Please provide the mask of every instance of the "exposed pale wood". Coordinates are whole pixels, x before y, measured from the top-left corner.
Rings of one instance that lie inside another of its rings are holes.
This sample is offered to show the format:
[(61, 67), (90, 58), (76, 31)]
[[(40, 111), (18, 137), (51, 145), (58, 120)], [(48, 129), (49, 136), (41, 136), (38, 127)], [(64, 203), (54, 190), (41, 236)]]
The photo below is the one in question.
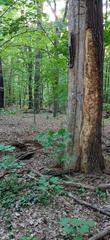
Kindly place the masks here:
[(110, 226), (106, 228), (102, 231), (98, 233), (92, 237), (89, 238), (89, 240), (97, 240), (101, 239), (107, 235), (110, 234)]
[(70, 197), (76, 202), (87, 207), (96, 211), (100, 213), (109, 217), (110, 217), (110, 213), (106, 212), (102, 209), (98, 207), (97, 206), (92, 204), (92, 205), (89, 203), (85, 201), (81, 200), (76, 197), (71, 193), (68, 193), (69, 198)]

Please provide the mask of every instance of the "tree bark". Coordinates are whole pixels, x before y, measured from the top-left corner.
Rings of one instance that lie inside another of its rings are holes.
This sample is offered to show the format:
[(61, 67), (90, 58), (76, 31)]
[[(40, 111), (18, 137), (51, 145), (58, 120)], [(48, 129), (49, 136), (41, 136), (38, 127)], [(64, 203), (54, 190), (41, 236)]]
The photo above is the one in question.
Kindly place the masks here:
[(41, 54), (40, 50), (39, 49), (36, 51), (35, 62), (35, 70), (34, 85), (34, 109), (37, 114), (40, 110), (40, 68)]
[(2, 65), (2, 61), (0, 57), (0, 108), (4, 108), (4, 87), (3, 76)]
[[(34, 84), (34, 112), (38, 113), (40, 111), (41, 97), (41, 75), (40, 71), (41, 67), (41, 51), (39, 48), (36, 50), (35, 61), (35, 69)], [(40, 31), (41, 31), (41, 25), (42, 19), (41, 15), (43, 7), (42, 3), (39, 2), (37, 5), (37, 12), (38, 16), (37, 23), (37, 30)]]
[(103, 85), (102, 87), (103, 77), (103, 28), (102, 5), (102, 0), (69, 0), (69, 49), (70, 54), (69, 77), (69, 81), (68, 88), (69, 92), (68, 96), (68, 128), (72, 136), (70, 144), (68, 146), (68, 151), (71, 156), (71, 160), (70, 164), (74, 168), (83, 172), (96, 172), (101, 171), (104, 167), (104, 162), (102, 154), (101, 143), (101, 132), (102, 110), (102, 93)]
[(33, 105), (32, 88), (32, 71), (33, 67), (32, 60), (31, 48), (29, 47), (28, 46), (29, 56), (28, 70), (29, 76), (28, 89), (29, 103), (28, 105), (29, 109), (32, 109)]

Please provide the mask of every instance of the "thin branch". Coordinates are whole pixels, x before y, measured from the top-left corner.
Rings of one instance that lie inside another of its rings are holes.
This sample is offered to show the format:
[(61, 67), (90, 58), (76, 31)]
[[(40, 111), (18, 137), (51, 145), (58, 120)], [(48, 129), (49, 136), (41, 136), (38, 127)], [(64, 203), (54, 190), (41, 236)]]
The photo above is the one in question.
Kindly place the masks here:
[(85, 201), (79, 199), (72, 194), (70, 193), (68, 193), (69, 198), (70, 197), (76, 202), (87, 207), (96, 211), (100, 213), (109, 217), (110, 217), (110, 213), (109, 212), (105, 212), (102, 208), (97, 207), (97, 206), (92, 204), (92, 205), (89, 203)]
[(67, 0), (65, 5), (65, 9), (62, 21), (65, 22), (65, 20), (67, 16), (68, 8), (69, 0)]
[(58, 17), (56, 13), (56, 3), (54, 1), (55, 7), (54, 9), (52, 6), (50, 0), (47, 0), (48, 5), (50, 6), (51, 10), (53, 13), (56, 20), (58, 19)]
[(8, 11), (9, 10), (10, 10), (13, 5), (9, 6), (0, 16), (1, 19)]
[[(27, 30), (23, 32), (18, 33), (15, 35), (14, 35), (9, 39), (2, 44), (0, 45), (0, 49), (1, 48), (8, 43), (10, 43), (13, 38), (17, 37), (26, 33), (29, 33), (39, 31), (36, 29), (34, 30), (28, 30), (30, 31)], [(52, 44), (54, 47), (54, 43), (47, 33), (43, 26), (41, 25), (43, 24), (40, 24), (43, 31), (46, 35), (49, 40)]]
[(88, 239), (90, 240), (99, 240), (106, 236), (106, 235), (110, 234), (110, 226), (109, 226), (106, 228), (102, 231), (101, 231), (92, 237)]

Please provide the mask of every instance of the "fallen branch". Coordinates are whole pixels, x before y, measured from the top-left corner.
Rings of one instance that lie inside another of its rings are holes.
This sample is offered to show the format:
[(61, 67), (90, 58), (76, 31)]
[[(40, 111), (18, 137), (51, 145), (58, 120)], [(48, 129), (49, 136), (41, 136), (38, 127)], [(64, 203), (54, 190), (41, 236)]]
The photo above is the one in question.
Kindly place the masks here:
[(69, 198), (70, 197), (76, 202), (87, 207), (99, 212), (100, 213), (109, 217), (110, 217), (110, 213), (106, 212), (102, 209), (96, 206), (97, 205), (92, 205), (89, 203), (85, 201), (81, 200), (80, 200), (72, 194), (70, 193), (68, 193)]
[(70, 187), (79, 188), (84, 188), (85, 189), (94, 191), (96, 189), (92, 186), (86, 185), (81, 183), (73, 182), (68, 182), (65, 181), (61, 182), (61, 186), (62, 185), (66, 187)]
[(49, 169), (51, 170), (47, 170), (43, 172), (44, 175), (48, 175), (57, 176), (61, 176), (67, 174), (73, 174), (73, 172), (74, 174), (73, 169), (68, 170), (56, 169)]
[(35, 151), (30, 151), (32, 152), (26, 152), (22, 154), (20, 154), (19, 157), (18, 155), (16, 160), (18, 161), (23, 160), (32, 159), (30, 158), (34, 155)]
[(97, 240), (102, 239), (102, 238), (110, 233), (110, 226), (106, 228), (102, 231), (93, 236), (94, 237), (89, 238), (89, 240)]
[(5, 170), (1, 170), (0, 173), (0, 179), (4, 178), (5, 176), (9, 174), (9, 171)]
[(96, 191), (96, 189), (105, 190), (110, 188), (110, 184), (100, 184), (95, 187), (94, 186), (86, 185), (81, 183), (75, 182), (64, 181), (60, 184), (66, 187), (67, 187), (82, 188), (93, 191)]
[(110, 184), (108, 183), (109, 184), (105, 183), (107, 184), (99, 184), (96, 188), (100, 189), (101, 190), (109, 189), (110, 188)]

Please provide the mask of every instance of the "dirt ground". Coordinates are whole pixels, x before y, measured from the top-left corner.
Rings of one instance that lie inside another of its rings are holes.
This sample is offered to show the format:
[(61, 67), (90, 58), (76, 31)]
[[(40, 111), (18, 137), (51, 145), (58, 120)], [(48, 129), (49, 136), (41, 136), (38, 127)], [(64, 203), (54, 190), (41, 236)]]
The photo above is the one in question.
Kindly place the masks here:
[[(81, 191), (70, 186), (64, 190), (71, 194), (62, 194), (53, 198), (48, 204), (44, 206), (40, 204), (33, 204), (29, 206), (25, 207), (20, 207), (18, 211), (17, 206), (13, 207), (10, 211), (12, 230), (13, 235), (11, 238), (6, 222), (3, 217), (2, 213), (0, 217), (0, 239), (3, 240), (12, 240), (10, 239), (20, 240), (20, 237), (24, 236), (37, 237), (41, 240), (61, 240), (65, 239), (70, 240), (63, 232), (61, 227), (59, 223), (60, 218), (65, 217), (73, 217), (93, 220), (96, 222), (96, 226), (92, 229), (88, 236), (87, 234), (84, 239), (89, 239), (89, 237), (109, 226), (110, 226), (110, 217), (100, 212), (77, 202), (72, 196), (79, 200), (88, 202), (91, 205), (101, 209), (110, 214), (110, 190), (106, 188), (106, 197), (88, 189)], [(66, 116), (62, 115), (58, 116), (57, 118), (53, 118), (51, 114), (46, 113), (38, 114), (36, 117), (36, 123), (34, 123), (34, 118), (32, 114), (23, 114), (19, 113), (15, 115), (0, 115), (0, 143), (6, 144), (15, 145), (16, 147), (15, 153), (17, 158), (26, 153), (27, 152), (34, 152), (31, 158), (23, 160), (26, 169), (32, 170), (34, 173), (40, 172), (41, 174), (51, 166), (53, 165), (54, 159), (47, 153), (43, 149), (40, 145), (36, 144), (33, 140), (35, 136), (39, 133), (49, 129), (57, 130), (59, 128), (66, 126)], [(108, 174), (98, 175), (90, 175), (92, 176), (77, 173), (73, 173), (73, 174), (69, 176), (73, 182), (76, 182), (95, 187), (103, 183), (103, 184), (110, 183), (110, 119), (103, 119), (103, 125), (102, 129), (103, 135), (102, 140), (102, 144), (104, 156), (106, 160), (106, 169), (108, 172)], [(22, 174), (25, 180), (28, 174), (25, 170)], [(110, 239), (110, 235), (101, 239)], [(25, 146), (22, 146), (22, 143), (25, 143)]]

